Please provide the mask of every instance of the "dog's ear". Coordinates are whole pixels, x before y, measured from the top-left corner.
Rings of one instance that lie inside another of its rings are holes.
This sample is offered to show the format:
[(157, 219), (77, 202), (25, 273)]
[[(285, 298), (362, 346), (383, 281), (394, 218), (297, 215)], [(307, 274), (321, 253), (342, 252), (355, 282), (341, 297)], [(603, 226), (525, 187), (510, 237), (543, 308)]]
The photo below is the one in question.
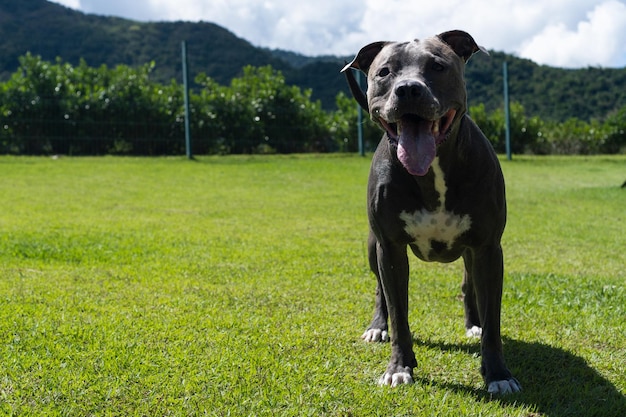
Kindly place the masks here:
[(390, 42), (380, 41), (369, 44), (361, 49), (353, 60), (342, 69), (341, 72), (345, 72), (349, 68), (359, 69), (360, 70), (367, 74), (370, 66), (375, 58), (385, 45), (386, 45)]
[(361, 88), (359, 83), (356, 79), (351, 69), (349, 63), (342, 70), (345, 74), (346, 79), (348, 83), (351, 93), (362, 109), (369, 113), (369, 107), (366, 96), (364, 92)]
[(362, 70), (366, 75), (371, 64), (377, 55), (388, 42), (379, 41), (379, 42), (372, 43), (362, 48), (354, 59), (349, 63), (345, 65), (341, 72), (344, 72), (351, 92), (353, 96), (358, 103), (365, 111), (369, 113), (369, 108), (366, 96), (355, 77), (351, 69)]
[(452, 48), (454, 52), (465, 61), (466, 63), (473, 54), (479, 51), (483, 52), (489, 56), (488, 52), (484, 47), (477, 45), (472, 36), (465, 32), (460, 30), (454, 30), (441, 33), (437, 37)]

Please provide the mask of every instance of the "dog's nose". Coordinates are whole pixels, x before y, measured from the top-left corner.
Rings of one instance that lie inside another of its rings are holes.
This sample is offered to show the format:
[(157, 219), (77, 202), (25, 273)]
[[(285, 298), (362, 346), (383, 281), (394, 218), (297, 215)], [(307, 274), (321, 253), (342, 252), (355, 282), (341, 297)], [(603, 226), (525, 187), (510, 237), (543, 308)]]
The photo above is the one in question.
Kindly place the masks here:
[(403, 99), (412, 99), (420, 97), (422, 94), (424, 86), (422, 82), (411, 80), (406, 80), (398, 83), (395, 87), (395, 93), (398, 98)]

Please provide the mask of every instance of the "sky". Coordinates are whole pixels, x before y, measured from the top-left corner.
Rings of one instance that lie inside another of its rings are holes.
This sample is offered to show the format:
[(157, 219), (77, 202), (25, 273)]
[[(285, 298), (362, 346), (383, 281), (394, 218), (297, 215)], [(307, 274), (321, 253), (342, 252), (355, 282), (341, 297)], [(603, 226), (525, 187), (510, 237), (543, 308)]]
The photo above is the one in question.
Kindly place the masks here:
[(425, 38), (451, 29), (461, 29), (471, 34), (478, 44), (490, 50), (500, 51), (555, 67), (574, 68), (593, 66), (620, 68), (626, 67), (626, 0), (54, 0), (54, 2), (87, 13), (115, 16), (141, 21), (203, 21), (218, 24), (254, 45), (296, 52), (309, 56), (330, 55), (350, 56), (356, 54), (361, 47), (378, 40), (393, 40), (402, 41)]

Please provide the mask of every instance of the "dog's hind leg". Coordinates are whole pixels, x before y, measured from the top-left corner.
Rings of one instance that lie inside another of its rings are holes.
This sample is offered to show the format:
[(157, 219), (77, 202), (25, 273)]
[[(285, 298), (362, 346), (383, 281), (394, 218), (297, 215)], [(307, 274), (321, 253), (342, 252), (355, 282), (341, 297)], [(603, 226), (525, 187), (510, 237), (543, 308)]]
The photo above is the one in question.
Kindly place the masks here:
[(380, 277), (377, 258), (376, 247), (376, 239), (371, 231), (368, 240), (368, 256), (370, 268), (376, 277), (377, 281), (375, 300), (375, 310), (373, 318), (370, 325), (361, 337), (368, 342), (385, 342), (389, 341), (388, 324), (388, 312)]

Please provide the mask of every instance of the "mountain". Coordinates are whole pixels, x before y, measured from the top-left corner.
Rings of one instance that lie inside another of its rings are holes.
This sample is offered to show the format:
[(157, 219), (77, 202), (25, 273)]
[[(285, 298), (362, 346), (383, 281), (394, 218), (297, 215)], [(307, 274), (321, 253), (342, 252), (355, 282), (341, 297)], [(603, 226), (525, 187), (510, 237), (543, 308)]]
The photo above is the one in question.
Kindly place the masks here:
[(221, 83), (226, 83), (246, 65), (271, 65), (278, 70), (289, 70), (290, 66), (267, 51), (254, 46), (223, 28), (211, 23), (164, 22), (142, 23), (120, 18), (85, 14), (45, 0), (0, 0), (0, 75), (4, 78), (18, 67), (18, 57), (29, 51), (48, 61), (60, 57), (65, 61), (75, 64), (82, 58), (91, 66), (124, 64), (139, 65), (152, 61), (156, 61), (155, 78), (166, 81), (172, 78), (181, 79), (181, 42), (186, 39), (190, 68), (194, 73), (205, 72)]
[[(154, 78), (167, 84), (172, 78), (181, 81), (181, 41), (186, 40), (191, 78), (202, 71), (224, 85), (240, 74), (244, 65), (260, 66), (269, 65), (283, 73), (288, 83), (312, 89), (314, 99), (319, 99), (327, 110), (334, 108), (335, 96), (340, 91), (348, 92), (344, 78), (339, 72), (344, 62), (353, 57), (309, 57), (291, 52), (256, 47), (220, 26), (206, 22), (138, 22), (126, 19), (86, 14), (43, 0), (0, 0), (0, 80), (6, 79), (18, 68), (18, 57), (30, 52), (52, 62), (58, 57), (67, 62), (77, 64), (82, 57), (91, 66), (124, 64), (136, 66), (152, 61), (156, 63)], [(480, 54), (471, 59), (466, 70), (469, 104), (474, 105), (481, 103), (490, 111), (502, 106), (502, 62), (508, 61), (511, 100), (521, 102), (529, 115), (535, 115), (547, 120), (564, 120), (573, 116), (585, 120), (604, 117), (616, 109), (626, 105), (626, 69), (591, 68), (568, 70), (537, 65), (531, 61), (492, 51), (490, 57)]]
[(522, 103), (528, 115), (537, 116), (545, 120), (563, 121), (570, 118), (576, 118), (587, 121), (594, 118), (601, 119), (626, 105), (626, 68), (618, 69), (594, 67), (579, 69), (565, 69), (539, 65), (527, 59), (522, 59), (499, 52), (490, 51), (490, 57), (480, 53), (473, 56), (466, 67), (467, 88), (470, 105), (484, 103), (486, 108), (492, 110), (502, 106), (503, 76), (503, 63), (507, 61), (510, 99)]

